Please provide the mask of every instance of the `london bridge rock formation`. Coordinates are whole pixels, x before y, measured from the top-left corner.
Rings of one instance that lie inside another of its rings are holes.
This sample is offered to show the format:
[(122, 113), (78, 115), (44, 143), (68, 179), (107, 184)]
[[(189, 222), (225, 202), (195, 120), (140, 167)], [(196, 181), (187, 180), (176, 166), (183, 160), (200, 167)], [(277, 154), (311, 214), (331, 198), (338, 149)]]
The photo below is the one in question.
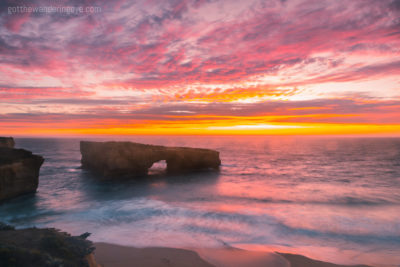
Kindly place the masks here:
[(0, 202), (4, 200), (28, 193), (35, 192), (38, 186), (39, 180), (39, 170), (44, 160), (41, 156), (32, 154), (32, 152), (22, 149), (17, 149), (13, 148), (14, 144), (14, 140), (11, 138), (0, 138), (0, 161)]
[(81, 141), (80, 146), (82, 157), (81, 163), (83, 168), (87, 168), (101, 174), (105, 177), (131, 177), (147, 175), (149, 168), (157, 161), (165, 160), (167, 165), (167, 172), (172, 173), (188, 172), (205, 169), (218, 169), (221, 163), (218, 151), (207, 149), (180, 147), (169, 147), (143, 144), (128, 142), (95, 142)]

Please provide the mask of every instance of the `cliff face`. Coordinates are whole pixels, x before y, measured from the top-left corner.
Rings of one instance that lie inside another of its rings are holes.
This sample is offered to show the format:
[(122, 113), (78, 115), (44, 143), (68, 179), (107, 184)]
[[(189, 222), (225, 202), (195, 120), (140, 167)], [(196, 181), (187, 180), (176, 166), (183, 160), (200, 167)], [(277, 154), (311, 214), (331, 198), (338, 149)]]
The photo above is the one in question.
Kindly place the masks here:
[(39, 175), (39, 171), (44, 159), (40, 156), (32, 154), (32, 152), (22, 149), (17, 149), (5, 147), (0, 147), (0, 201), (21, 195), (27, 193), (35, 192), (38, 186)]
[(0, 137), (0, 147), (3, 147), (14, 148), (15, 143), (13, 138), (11, 137)]
[(167, 166), (167, 171), (171, 173), (194, 171), (204, 169), (218, 169), (221, 163), (219, 156), (219, 152), (213, 150), (196, 148), (174, 147), (155, 146), (129, 142), (91, 142), (81, 141), (80, 146), (82, 157), (82, 167), (90, 169), (101, 174), (106, 177), (129, 177), (142, 176), (147, 174), (149, 168), (156, 162), (162, 160), (166, 160)]

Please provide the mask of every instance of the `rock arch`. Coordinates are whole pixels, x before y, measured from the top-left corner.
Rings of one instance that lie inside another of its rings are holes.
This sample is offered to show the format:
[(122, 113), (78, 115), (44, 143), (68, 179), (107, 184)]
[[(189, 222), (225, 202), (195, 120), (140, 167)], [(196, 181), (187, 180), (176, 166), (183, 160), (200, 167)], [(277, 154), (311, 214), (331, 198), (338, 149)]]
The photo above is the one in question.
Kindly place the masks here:
[(193, 171), (205, 169), (212, 169), (217, 170), (221, 163), (219, 156), (219, 152), (214, 150), (198, 148), (180, 147), (170, 147), (150, 145), (130, 142), (98, 142), (80, 141), (80, 148), (82, 158), (81, 162), (83, 168), (87, 168), (99, 173), (105, 177), (134, 177), (147, 175), (149, 169), (156, 161), (165, 160), (167, 165), (167, 172), (172, 173), (176, 173)]

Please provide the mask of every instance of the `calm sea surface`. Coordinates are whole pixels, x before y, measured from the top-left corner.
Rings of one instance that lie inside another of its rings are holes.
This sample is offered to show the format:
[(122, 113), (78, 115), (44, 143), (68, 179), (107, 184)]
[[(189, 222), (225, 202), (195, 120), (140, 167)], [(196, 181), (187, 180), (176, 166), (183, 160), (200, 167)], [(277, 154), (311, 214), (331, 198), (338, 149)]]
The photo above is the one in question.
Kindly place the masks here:
[[(400, 139), (390, 138), (235, 137), (136, 137), (97, 139), (16, 139), (16, 146), (44, 156), (45, 162), (41, 169), (38, 192), (0, 205), (0, 220), (21, 227), (33, 226), (44, 227), (54, 227), (76, 234), (91, 232), (91, 240), (137, 246), (208, 247), (229, 245), (248, 249), (285, 251), (303, 254), (314, 258), (339, 263), (362, 263), (380, 266), (400, 266)], [(162, 163), (155, 164), (149, 177), (140, 181), (122, 182), (100, 182), (95, 176), (80, 168), (79, 140), (127, 140), (145, 143), (178, 146), (205, 147), (220, 151), (222, 166), (220, 172), (207, 172), (177, 176), (165, 176)]]

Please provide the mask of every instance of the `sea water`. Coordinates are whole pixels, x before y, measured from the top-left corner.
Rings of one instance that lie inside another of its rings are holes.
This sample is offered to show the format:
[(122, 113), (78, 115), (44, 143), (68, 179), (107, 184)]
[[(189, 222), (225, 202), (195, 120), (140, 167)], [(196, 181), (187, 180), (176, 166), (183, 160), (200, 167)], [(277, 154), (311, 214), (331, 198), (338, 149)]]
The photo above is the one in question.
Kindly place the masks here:
[[(135, 246), (202, 247), (233, 246), (247, 249), (270, 250), (303, 254), (316, 259), (345, 264), (363, 263), (378, 266), (400, 266), (400, 138), (285, 137), (263, 136), (133, 136), (124, 137), (61, 139), (44, 138), (30, 139), (16, 138), (16, 147), (27, 149), (43, 156), (45, 160), (40, 172), (40, 181), (37, 193), (20, 197), (0, 205), (0, 220), (20, 228), (32, 226), (58, 228), (76, 235), (91, 232), (90, 240)], [(199, 147), (219, 150), (222, 163), (219, 173), (209, 171), (182, 175), (166, 175), (163, 162), (155, 164), (146, 178), (129, 181), (100, 181), (96, 175), (80, 168), (79, 140), (122, 140), (161, 145)]]

